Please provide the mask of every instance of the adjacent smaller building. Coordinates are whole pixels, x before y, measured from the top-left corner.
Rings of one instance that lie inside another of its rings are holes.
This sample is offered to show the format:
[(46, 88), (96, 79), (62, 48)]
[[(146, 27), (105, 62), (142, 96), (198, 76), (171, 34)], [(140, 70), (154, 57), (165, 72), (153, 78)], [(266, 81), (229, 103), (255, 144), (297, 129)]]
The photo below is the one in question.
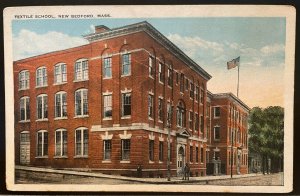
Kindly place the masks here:
[[(208, 137), (206, 157), (207, 167), (207, 175), (219, 173), (230, 175), (232, 170), (232, 174), (244, 174), (248, 173), (248, 124), (247, 124), (250, 108), (237, 97), (231, 93), (214, 94), (208, 91), (207, 106), (207, 139)], [(220, 165), (216, 171), (214, 163), (219, 163)]]

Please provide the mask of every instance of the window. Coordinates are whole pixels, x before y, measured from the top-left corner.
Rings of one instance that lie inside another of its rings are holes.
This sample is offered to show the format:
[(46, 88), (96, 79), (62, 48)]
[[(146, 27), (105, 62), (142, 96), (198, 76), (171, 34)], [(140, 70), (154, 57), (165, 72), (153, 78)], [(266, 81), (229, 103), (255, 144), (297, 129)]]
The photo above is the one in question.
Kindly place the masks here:
[(103, 114), (104, 118), (111, 118), (112, 116), (112, 95), (104, 95), (103, 98), (104, 103), (103, 106), (104, 104), (103, 110)]
[(111, 140), (105, 140), (103, 141), (104, 151), (104, 155), (103, 159), (106, 160), (110, 160), (111, 158)]
[(209, 157), (209, 151), (206, 151), (206, 162), (209, 163), (210, 162)]
[(185, 125), (185, 109), (183, 104), (181, 101), (178, 103), (177, 110), (177, 126), (182, 127), (186, 126)]
[(47, 86), (47, 72), (46, 67), (41, 67), (37, 69), (36, 74), (36, 86), (39, 87)]
[(88, 154), (88, 129), (86, 128), (77, 128), (75, 132), (75, 155), (78, 156), (87, 156)]
[(195, 116), (195, 128), (194, 128), (196, 131), (199, 130), (199, 114), (196, 113)]
[(187, 77), (185, 80), (185, 90), (188, 91), (189, 89), (189, 81)]
[(159, 82), (164, 83), (164, 73), (163, 64), (161, 63), (159, 63), (159, 71), (158, 69), (159, 73)]
[(199, 101), (199, 88), (200, 87), (196, 86), (195, 93), (195, 98), (198, 103)]
[(200, 162), (199, 161), (199, 150), (197, 146), (196, 148), (196, 163)]
[(30, 120), (30, 101), (29, 103), (30, 98), (26, 96), (27, 97), (22, 97), (20, 100), (20, 121), (25, 121)]
[(151, 118), (153, 118), (153, 95), (150, 95), (149, 93), (148, 98), (148, 116)]
[(46, 94), (42, 94), (38, 96), (37, 97), (37, 119), (47, 119), (48, 117), (48, 101), (47, 96)]
[(237, 143), (240, 143), (241, 133), (239, 129), (237, 131)]
[(210, 106), (208, 104), (206, 107), (206, 116), (209, 117), (210, 117)]
[(67, 96), (66, 92), (59, 92), (55, 94), (55, 117), (57, 118), (66, 117), (67, 115), (67, 103), (66, 96)]
[(202, 132), (204, 132), (204, 118), (202, 114), (200, 117), (200, 127), (201, 125), (200, 130)]
[(77, 116), (81, 116), (88, 115), (88, 90), (86, 89), (80, 89), (75, 92), (75, 115)]
[(22, 143), (26, 142), (30, 142), (30, 135), (28, 131), (22, 131), (20, 134), (20, 142)]
[(123, 54), (122, 57), (122, 75), (130, 75), (131, 71), (131, 54), (127, 53), (128, 54)]
[(86, 59), (80, 59), (75, 62), (75, 81), (88, 80), (88, 60)]
[(149, 159), (150, 161), (154, 161), (154, 140), (149, 140)]
[(204, 151), (202, 147), (200, 149), (200, 162), (203, 163), (204, 161)]
[(64, 129), (58, 129), (57, 131), (56, 129), (55, 136), (55, 156), (67, 156), (67, 131)]
[(204, 91), (202, 87), (200, 90), (200, 103), (203, 104), (204, 104)]
[(127, 116), (131, 115), (131, 93), (123, 93), (122, 96), (122, 116)]
[(154, 58), (153, 57), (149, 57), (149, 76), (153, 78), (154, 78), (154, 68), (153, 63), (154, 65)]
[(170, 66), (169, 65), (167, 73), (168, 79), (168, 86), (172, 87), (173, 85), (173, 76), (172, 67)]
[(110, 57), (106, 57), (108, 58), (104, 58), (103, 61), (103, 78), (111, 78), (112, 76), (112, 58)]
[(176, 83), (178, 86), (179, 82), (179, 73), (176, 72)]
[(168, 124), (169, 126), (172, 122), (172, 108), (170, 103), (168, 101), (167, 106), (167, 118)]
[(194, 98), (194, 85), (191, 81), (190, 84), (190, 98)]
[(121, 149), (122, 147), (121, 152), (122, 153), (121, 156), (122, 160), (130, 160), (130, 140), (128, 139), (122, 139), (121, 142)]
[(160, 98), (158, 100), (158, 117), (159, 121), (163, 121), (163, 100), (164, 99)]
[(193, 127), (193, 113), (191, 110), (189, 113), (189, 127), (192, 131)]
[(40, 157), (47, 156), (48, 154), (48, 132), (45, 130), (41, 130), (37, 132), (37, 156)]
[(214, 129), (214, 140), (220, 140), (220, 127), (219, 126), (215, 126)]
[(184, 74), (181, 73), (180, 78), (180, 92), (182, 92), (183, 94), (184, 90)]
[(220, 160), (220, 152), (218, 151), (214, 151), (214, 159), (216, 160)]
[(190, 146), (190, 162), (193, 162), (193, 146)]
[(231, 152), (229, 150), (228, 154), (229, 152), (228, 159), (228, 164), (231, 165)]
[(19, 75), (19, 90), (29, 89), (29, 72), (28, 70), (24, 70), (20, 72)]
[(163, 143), (161, 140), (159, 143), (159, 161), (161, 161), (162, 163), (163, 159)]
[(67, 82), (67, 68), (65, 63), (60, 63), (56, 65), (55, 64), (54, 73), (54, 82), (55, 84), (59, 84), (65, 82)]
[(214, 107), (214, 117), (216, 118), (220, 117), (220, 107)]

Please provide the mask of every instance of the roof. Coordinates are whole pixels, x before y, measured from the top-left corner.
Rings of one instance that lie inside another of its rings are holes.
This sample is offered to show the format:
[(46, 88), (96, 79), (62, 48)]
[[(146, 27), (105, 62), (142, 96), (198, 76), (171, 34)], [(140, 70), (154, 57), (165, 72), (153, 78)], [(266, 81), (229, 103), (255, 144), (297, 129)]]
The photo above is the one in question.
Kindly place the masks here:
[(222, 98), (226, 98), (231, 99), (231, 100), (236, 102), (246, 110), (249, 112), (250, 110), (250, 108), (240, 99), (233, 94), (234, 93), (228, 92), (230, 93), (224, 93), (212, 94), (214, 100), (215, 99)]
[(109, 29), (106, 31), (101, 32), (97, 33), (97, 32), (83, 36), (85, 38), (90, 42), (94, 42), (115, 37), (144, 31), (172, 53), (178, 58), (186, 64), (193, 70), (195, 71), (207, 80), (209, 80), (212, 76), (209, 74), (195, 62), (182, 51), (174, 44), (161, 33), (156, 29), (149, 23), (146, 21), (142, 21), (144, 22), (141, 22), (125, 26), (111, 29)]

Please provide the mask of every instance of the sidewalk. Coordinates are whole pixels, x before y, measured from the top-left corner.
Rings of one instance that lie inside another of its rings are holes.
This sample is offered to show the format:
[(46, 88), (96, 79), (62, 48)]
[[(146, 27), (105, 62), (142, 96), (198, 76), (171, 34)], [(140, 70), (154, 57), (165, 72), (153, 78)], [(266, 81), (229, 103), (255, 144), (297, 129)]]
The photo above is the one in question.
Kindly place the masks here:
[[(107, 175), (105, 174), (92, 172), (78, 171), (62, 169), (54, 169), (50, 168), (36, 167), (22, 166), (16, 165), (15, 168), (17, 170), (29, 171), (36, 172), (40, 172), (57, 174), (70, 175), (80, 176), (91, 177), (100, 178), (115, 179), (127, 181), (146, 183), (155, 184), (170, 184), (189, 183), (202, 182), (206, 185), (207, 181), (220, 180), (230, 179), (230, 175), (212, 176), (192, 177), (191, 176), (189, 181), (185, 180), (182, 180), (182, 177), (171, 177), (171, 181), (167, 181), (167, 178), (144, 178), (128, 177), (116, 175)], [(244, 178), (248, 177), (259, 176), (263, 174), (245, 174), (243, 175), (233, 175), (233, 178)]]

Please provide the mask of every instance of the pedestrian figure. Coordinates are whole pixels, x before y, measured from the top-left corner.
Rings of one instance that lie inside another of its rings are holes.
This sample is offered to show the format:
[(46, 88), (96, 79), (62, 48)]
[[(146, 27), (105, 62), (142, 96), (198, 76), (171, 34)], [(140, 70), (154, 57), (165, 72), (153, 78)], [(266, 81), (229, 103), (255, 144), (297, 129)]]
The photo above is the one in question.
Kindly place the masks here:
[(186, 163), (184, 169), (184, 180), (189, 180), (190, 172), (190, 168), (188, 164), (189, 163)]

